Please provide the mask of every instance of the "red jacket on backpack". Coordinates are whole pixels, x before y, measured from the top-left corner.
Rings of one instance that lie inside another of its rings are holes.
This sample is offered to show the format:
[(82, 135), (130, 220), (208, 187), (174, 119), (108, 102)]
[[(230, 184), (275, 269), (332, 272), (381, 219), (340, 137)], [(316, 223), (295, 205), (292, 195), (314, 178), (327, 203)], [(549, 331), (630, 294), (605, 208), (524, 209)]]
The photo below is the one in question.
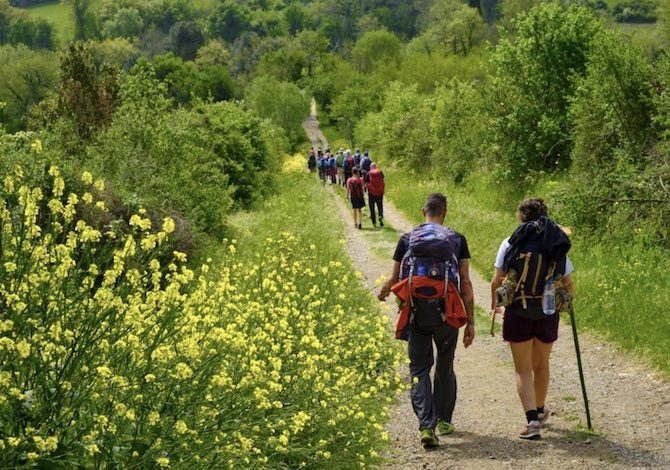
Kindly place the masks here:
[(378, 169), (374, 169), (367, 173), (367, 177), (368, 181), (367, 186), (368, 193), (373, 196), (383, 196), (385, 187), (384, 180), (384, 176), (382, 172)]

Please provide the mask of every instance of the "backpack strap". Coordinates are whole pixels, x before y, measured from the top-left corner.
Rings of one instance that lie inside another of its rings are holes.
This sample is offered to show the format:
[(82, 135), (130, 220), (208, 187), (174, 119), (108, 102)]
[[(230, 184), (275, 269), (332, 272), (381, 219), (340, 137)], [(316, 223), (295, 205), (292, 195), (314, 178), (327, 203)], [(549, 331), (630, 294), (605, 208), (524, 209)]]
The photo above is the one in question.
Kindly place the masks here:
[(410, 307), (412, 308), (414, 307), (414, 303), (412, 295), (412, 280), (414, 268), (415, 260), (414, 256), (410, 256), (409, 261), (409, 272), (408, 281), (409, 295)]
[(527, 310), (527, 303), (525, 293), (525, 283), (528, 275), (530, 260), (532, 253), (530, 252), (519, 254), (519, 259), (524, 258), (524, 265), (523, 269), (516, 286), (515, 291), (521, 291), (521, 297), (523, 308)]
[[(538, 253), (538, 259), (534, 278), (532, 287), (532, 291), (535, 295), (537, 293), (537, 289), (538, 281), (540, 276), (543, 260), (542, 253)], [(548, 279), (547, 277), (545, 280)]]

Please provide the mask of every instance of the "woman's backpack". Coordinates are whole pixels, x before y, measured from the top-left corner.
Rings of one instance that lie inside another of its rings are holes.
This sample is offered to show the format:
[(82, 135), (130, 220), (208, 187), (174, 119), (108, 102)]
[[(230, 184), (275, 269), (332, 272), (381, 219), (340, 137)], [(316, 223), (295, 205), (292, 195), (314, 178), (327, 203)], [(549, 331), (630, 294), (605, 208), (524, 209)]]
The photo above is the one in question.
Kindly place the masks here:
[(349, 179), (349, 186), (350, 196), (352, 200), (362, 198), (364, 193), (363, 188), (363, 183), (361, 177), (353, 177)]

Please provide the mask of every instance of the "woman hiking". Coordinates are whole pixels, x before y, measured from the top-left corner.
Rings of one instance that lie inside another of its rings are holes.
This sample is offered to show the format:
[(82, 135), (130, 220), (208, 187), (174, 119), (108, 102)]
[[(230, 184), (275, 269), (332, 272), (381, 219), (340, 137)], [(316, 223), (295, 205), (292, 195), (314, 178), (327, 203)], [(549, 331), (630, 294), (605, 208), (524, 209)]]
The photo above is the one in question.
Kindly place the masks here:
[(552, 306), (551, 302), (558, 298), (557, 290), (562, 287), (570, 298), (575, 288), (570, 275), (574, 268), (566, 255), (571, 243), (560, 227), (547, 217), (547, 208), (542, 198), (525, 199), (518, 207), (517, 214), (520, 224), (512, 236), (501, 242), (495, 263), (495, 273), (491, 283), (492, 300), (491, 309), (495, 312), (501, 311), (504, 304), (503, 339), (510, 344), (515, 370), (517, 390), (526, 416), (526, 422), (519, 434), (520, 438), (529, 440), (540, 439), (540, 426), (549, 416), (546, 400), (549, 382), (549, 359), (552, 346), (558, 337), (559, 314), (560, 307)]
[(351, 202), (353, 211), (354, 225), (358, 230), (362, 228), (361, 220), (362, 216), (361, 209), (365, 206), (364, 193), (364, 181), (359, 175), (359, 169), (355, 165), (352, 169), (352, 176), (348, 179), (346, 184), (347, 188), (347, 197)]

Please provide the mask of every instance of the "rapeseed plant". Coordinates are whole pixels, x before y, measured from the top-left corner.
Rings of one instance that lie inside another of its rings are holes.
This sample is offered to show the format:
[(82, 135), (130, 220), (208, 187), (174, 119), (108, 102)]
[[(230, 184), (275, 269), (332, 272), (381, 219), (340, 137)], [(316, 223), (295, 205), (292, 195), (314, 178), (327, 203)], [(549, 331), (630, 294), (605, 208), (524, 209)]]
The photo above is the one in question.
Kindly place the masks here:
[(378, 462), (380, 443), (388, 439), (379, 423), (385, 419), (384, 410), (401, 384), (396, 368), (401, 356), (389, 338), (387, 324), (379, 312), (361, 308), (361, 289), (353, 289), (349, 265), (328, 258), (289, 232), (275, 233), (265, 241), (265, 252), (243, 255), (232, 241), (220, 260), (193, 271), (180, 251), (167, 258), (161, 249), (175, 225), (168, 217), (159, 229), (140, 211), (127, 220), (128, 231), (92, 227), (80, 216), (83, 205), (87, 212), (106, 210), (97, 198), (105, 184), (84, 172), (82, 182), (89, 187), (82, 197), (68, 192), (57, 168), (50, 168), (51, 194), (24, 185), (20, 168), (4, 180), (5, 197), (0, 206), (0, 467), (58, 466), (94, 468), (238, 468), (244, 465), (265, 468), (365, 466)]

